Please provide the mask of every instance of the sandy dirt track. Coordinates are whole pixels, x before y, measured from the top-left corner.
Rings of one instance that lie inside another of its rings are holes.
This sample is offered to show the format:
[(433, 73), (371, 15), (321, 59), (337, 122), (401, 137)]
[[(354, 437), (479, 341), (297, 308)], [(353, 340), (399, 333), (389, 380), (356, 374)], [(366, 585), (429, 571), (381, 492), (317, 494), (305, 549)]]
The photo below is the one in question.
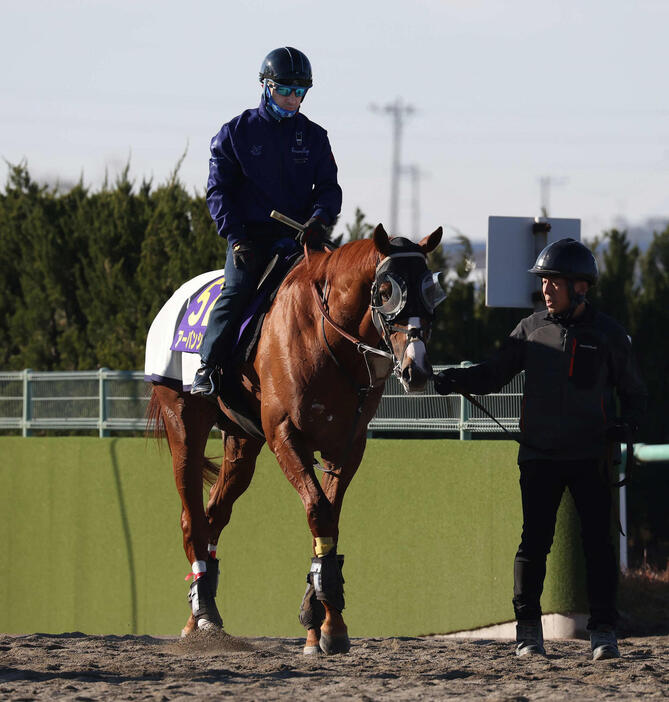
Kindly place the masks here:
[(52, 700), (184, 700), (233, 698), (237, 700), (293, 700), (327, 698), (337, 700), (416, 700), (421, 699), (558, 700), (663, 698), (669, 696), (669, 635), (622, 639), (620, 660), (594, 662), (589, 659), (589, 642), (577, 640), (547, 642), (547, 658), (516, 659), (509, 641), (441, 639), (437, 637), (412, 638), (354, 639), (350, 655), (305, 657), (301, 653), (303, 639), (265, 638), (242, 639), (220, 634), (199, 634), (186, 640), (140, 636), (92, 636), (77, 633), (56, 635), (36, 634), (21, 636), (0, 635), (0, 700)]

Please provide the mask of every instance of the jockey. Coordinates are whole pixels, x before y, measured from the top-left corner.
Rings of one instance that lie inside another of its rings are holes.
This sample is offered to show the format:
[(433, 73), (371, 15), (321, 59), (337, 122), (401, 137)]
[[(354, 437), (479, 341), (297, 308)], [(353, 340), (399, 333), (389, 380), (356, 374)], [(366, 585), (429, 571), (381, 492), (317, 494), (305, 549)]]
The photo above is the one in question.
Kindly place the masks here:
[(263, 61), (259, 76), (263, 89), (259, 107), (247, 110), (224, 125), (212, 140), (206, 202), (220, 236), (227, 238), (228, 246), (225, 267), (225, 285), (212, 310), (200, 351), (201, 363), (191, 389), (191, 394), (216, 395), (215, 370), (225, 363), (230, 353), (235, 329), (245, 308), (251, 300), (256, 286), (277, 242), (294, 234), (287, 226), (270, 218), (270, 211), (276, 210), (307, 225), (298, 240), (311, 248), (321, 248), (328, 227), (332, 226), (341, 209), (342, 193), (337, 181), (337, 169), (326, 131), (300, 112), (301, 103), (312, 84), (312, 72), (309, 60), (302, 52), (291, 47), (281, 47), (270, 52)]

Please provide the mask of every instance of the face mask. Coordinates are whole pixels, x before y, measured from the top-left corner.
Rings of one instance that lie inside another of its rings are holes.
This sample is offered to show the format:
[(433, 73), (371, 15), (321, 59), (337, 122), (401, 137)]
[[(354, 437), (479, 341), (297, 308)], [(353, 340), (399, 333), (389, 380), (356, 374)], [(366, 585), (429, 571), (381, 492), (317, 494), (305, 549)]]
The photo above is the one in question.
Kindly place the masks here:
[(298, 112), (299, 108), (293, 111), (286, 110), (278, 106), (271, 96), (271, 92), (265, 80), (264, 96), (266, 105), (271, 115), (278, 121), (280, 121), (284, 119), (293, 117)]
[[(372, 308), (387, 321), (391, 321), (400, 316), (417, 316), (431, 319), (434, 315), (436, 306), (445, 299), (446, 294), (441, 286), (438, 273), (432, 273), (426, 268), (424, 255), (416, 253), (391, 254), (378, 265), (373, 289)], [(404, 259), (408, 257), (415, 259), (408, 266), (406, 261), (401, 262), (397, 259)], [(386, 296), (381, 297), (381, 286), (385, 286)]]

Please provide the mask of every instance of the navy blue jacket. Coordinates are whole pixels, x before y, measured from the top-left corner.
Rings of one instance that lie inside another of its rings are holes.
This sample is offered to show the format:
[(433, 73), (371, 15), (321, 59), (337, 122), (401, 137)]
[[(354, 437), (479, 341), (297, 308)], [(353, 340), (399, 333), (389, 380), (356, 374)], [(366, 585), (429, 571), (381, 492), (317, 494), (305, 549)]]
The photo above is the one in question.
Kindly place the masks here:
[(325, 130), (299, 112), (294, 117), (278, 121), (268, 113), (263, 100), (259, 108), (247, 110), (224, 125), (211, 142), (211, 153), (207, 191), (207, 203), (220, 235), (232, 242), (249, 238), (257, 240), (277, 236), (294, 236), (296, 232), (270, 218), (270, 212), (274, 209), (301, 223), (316, 215), (327, 227), (333, 223), (341, 208), (342, 193), (337, 181), (337, 168)]

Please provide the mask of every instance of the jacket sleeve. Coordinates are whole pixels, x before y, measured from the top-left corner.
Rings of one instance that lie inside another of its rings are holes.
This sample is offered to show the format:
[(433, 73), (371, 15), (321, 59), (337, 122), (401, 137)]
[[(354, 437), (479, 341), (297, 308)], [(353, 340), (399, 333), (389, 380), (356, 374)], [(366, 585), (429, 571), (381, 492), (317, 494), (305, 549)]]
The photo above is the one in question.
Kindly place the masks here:
[(340, 212), (342, 203), (342, 191), (337, 181), (338, 170), (326, 132), (324, 131), (315, 176), (313, 195), (313, 209), (312, 216), (318, 217), (327, 226), (331, 226)]
[(505, 340), (499, 350), (490, 358), (478, 364), (463, 368), (454, 368), (450, 370), (458, 391), (464, 391), (470, 394), (483, 395), (499, 391), (502, 387), (511, 381), (524, 367), (525, 337), (522, 321)]
[(620, 419), (634, 429), (638, 427), (646, 411), (647, 391), (645, 384), (640, 374), (634, 355), (631, 342), (628, 336), (623, 332), (612, 350), (613, 381), (620, 401)]
[(240, 214), (235, 204), (237, 193), (242, 176), (241, 166), (234, 152), (228, 126), (224, 125), (217, 135), (213, 137), (210, 147), (211, 155), (209, 162), (209, 172), (206, 199), (210, 214), (215, 223), (219, 235), (229, 239), (231, 243), (243, 237), (242, 223)]

